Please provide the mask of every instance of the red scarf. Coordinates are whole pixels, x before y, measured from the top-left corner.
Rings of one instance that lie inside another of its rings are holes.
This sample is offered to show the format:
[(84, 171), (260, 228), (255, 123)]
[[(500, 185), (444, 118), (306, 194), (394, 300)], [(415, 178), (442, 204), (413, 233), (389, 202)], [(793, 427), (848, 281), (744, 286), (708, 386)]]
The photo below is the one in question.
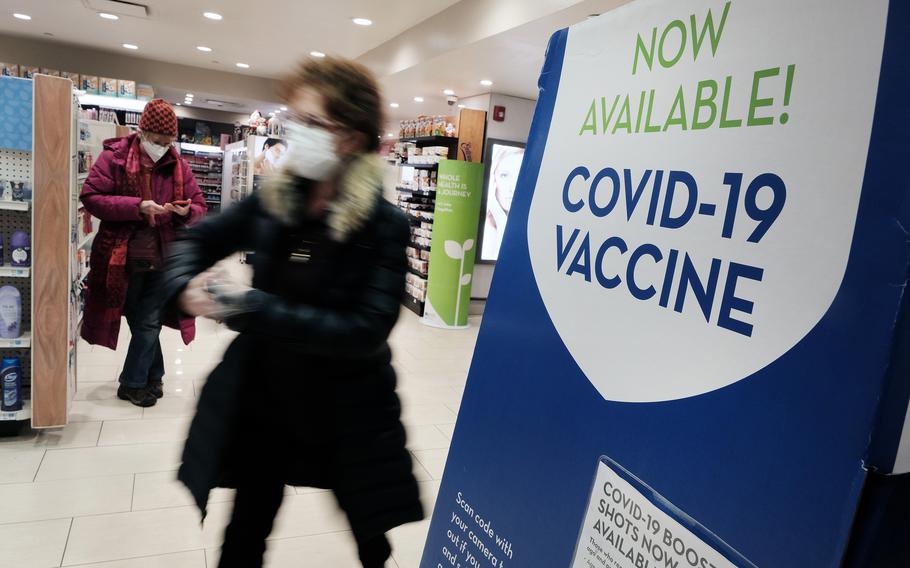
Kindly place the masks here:
[[(127, 179), (126, 189), (127, 195), (138, 196), (143, 201), (154, 200), (149, 176), (147, 183), (143, 183), (141, 173), (141, 143), (140, 136), (136, 135), (133, 139), (128, 151), (125, 168)], [(168, 152), (175, 155), (177, 162), (174, 168), (174, 201), (184, 201), (184, 184), (182, 168), (174, 148), (170, 148)], [(146, 216), (146, 220), (151, 227), (155, 225), (154, 217)]]

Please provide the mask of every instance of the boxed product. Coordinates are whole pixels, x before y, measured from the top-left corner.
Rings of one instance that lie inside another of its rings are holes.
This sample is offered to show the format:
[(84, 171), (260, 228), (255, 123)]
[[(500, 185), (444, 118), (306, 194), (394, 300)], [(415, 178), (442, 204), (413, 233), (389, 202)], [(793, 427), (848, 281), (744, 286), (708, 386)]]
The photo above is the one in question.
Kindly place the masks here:
[(117, 96), (118, 88), (117, 79), (112, 78), (108, 78), (102, 77), (100, 80), (100, 85), (99, 90), (101, 95), (112, 96)]
[(74, 73), (66, 71), (62, 71), (60, 74), (60, 77), (70, 79), (73, 83), (75, 87), (81, 89), (80, 76), (78, 73)]
[(136, 98), (136, 85), (135, 81), (125, 80), (117, 80), (117, 94), (119, 97), (130, 98)]
[(136, 97), (142, 100), (150, 100), (155, 98), (154, 88), (150, 85), (144, 84), (136, 84)]
[(20, 65), (20, 77), (30, 79), (35, 75), (40, 73), (40, 67), (34, 66)]
[(42, 74), (56, 77), (60, 77), (62, 73), (58, 70), (45, 68), (42, 68), (41, 71)]
[(19, 77), (19, 64), (0, 63), (0, 76)]
[(82, 90), (89, 94), (99, 94), (99, 79), (97, 76), (81, 75), (81, 90)]

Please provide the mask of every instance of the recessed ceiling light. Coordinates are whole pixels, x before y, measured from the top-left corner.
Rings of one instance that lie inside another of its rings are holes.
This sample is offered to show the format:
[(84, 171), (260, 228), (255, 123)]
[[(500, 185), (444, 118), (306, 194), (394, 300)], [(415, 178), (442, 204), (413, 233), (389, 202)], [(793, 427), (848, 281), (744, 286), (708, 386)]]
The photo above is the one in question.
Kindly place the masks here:
[(193, 98), (194, 96), (194, 94), (192, 93), (186, 93), (185, 97), (188, 98)]
[(355, 24), (361, 26), (370, 26), (373, 24), (372, 20), (365, 18), (361, 18), (357, 17), (359, 18), (353, 18), (352, 21)]
[(456, 106), (458, 106), (458, 108), (466, 108), (466, 105), (462, 104), (460, 104)]
[(126, 43), (125, 43), (121, 46), (127, 49), (133, 50), (137, 50), (139, 48), (137, 45)]
[(419, 96), (415, 96), (413, 100), (419, 103), (424, 102), (424, 98)]
[(182, 103), (177, 102), (176, 105), (177, 106), (182, 106)]
[(387, 137), (391, 138), (394, 137), (394, 134), (390, 132), (388, 134), (387, 132)]
[(312, 51), (311, 50), (310, 55), (317, 58), (322, 58), (326, 56), (326, 54), (322, 52), (318, 51)]
[(119, 16), (113, 14), (101, 12), (99, 15), (101, 18), (109, 20), (119, 20)]
[(268, 115), (271, 116), (275, 116), (275, 113), (273, 112), (269, 112)]
[(202, 52), (211, 52), (212, 50), (212, 48), (205, 46), (197, 46), (196, 49)]
[(399, 103), (393, 102), (391, 104), (390, 102), (390, 107), (393, 108), (399, 108)]
[(492, 80), (484, 79), (480, 81), (480, 84), (484, 86), (492, 86), (493, 84)]
[(450, 89), (446, 89), (442, 92), (446, 95), (450, 96), (455, 94), (454, 90)]
[(250, 65), (246, 63), (239, 62), (235, 64), (238, 68), (249, 69), (250, 67)]
[(276, 114), (280, 114), (282, 111), (279, 109), (277, 109), (273, 112)]
[(223, 15), (213, 12), (204, 12), (203, 15), (206, 18), (213, 20), (219, 21), (223, 19)]
[(280, 110), (285, 111), (289, 110), (288, 109), (288, 107), (284, 106), (282, 106), (281, 105)]
[(23, 20), (27, 21), (32, 19), (32, 17), (26, 14), (20, 13), (14, 13), (13, 16), (17, 19)]

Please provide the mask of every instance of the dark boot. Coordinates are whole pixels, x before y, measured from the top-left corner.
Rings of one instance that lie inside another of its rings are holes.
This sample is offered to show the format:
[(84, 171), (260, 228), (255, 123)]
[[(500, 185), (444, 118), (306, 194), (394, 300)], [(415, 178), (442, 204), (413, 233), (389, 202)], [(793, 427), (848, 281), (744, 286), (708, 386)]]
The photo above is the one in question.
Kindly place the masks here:
[(148, 388), (131, 388), (121, 384), (118, 389), (117, 395), (119, 399), (128, 401), (137, 406), (142, 407), (149, 407), (154, 406), (157, 402), (157, 398), (149, 392)]
[(150, 379), (147, 386), (148, 392), (157, 399), (161, 399), (163, 396), (163, 380), (159, 378), (160, 379), (154, 380)]

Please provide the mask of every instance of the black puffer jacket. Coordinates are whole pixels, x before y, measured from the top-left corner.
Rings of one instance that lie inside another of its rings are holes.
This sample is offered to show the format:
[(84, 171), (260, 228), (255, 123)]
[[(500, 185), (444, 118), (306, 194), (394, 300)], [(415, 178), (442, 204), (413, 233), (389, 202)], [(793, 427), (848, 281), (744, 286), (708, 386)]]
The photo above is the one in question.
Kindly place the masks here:
[(350, 169), (343, 190), (330, 209), (325, 224), (309, 221), (300, 212), (305, 186), (301, 180), (278, 179), (257, 194), (198, 225), (172, 246), (164, 293), (173, 300), (194, 276), (236, 251), (252, 251), (255, 290), (247, 295), (253, 311), (229, 320), (228, 325), (240, 333), (204, 386), (184, 451), (179, 477), (190, 489), (204, 514), (210, 488), (235, 486), (240, 476), (274, 470), (284, 483), (333, 489), (357, 536), (372, 536), (424, 517), (407, 450), (387, 338), (397, 320), (405, 285), (408, 222), (401, 212), (382, 198), (373, 165), (363, 164)]

